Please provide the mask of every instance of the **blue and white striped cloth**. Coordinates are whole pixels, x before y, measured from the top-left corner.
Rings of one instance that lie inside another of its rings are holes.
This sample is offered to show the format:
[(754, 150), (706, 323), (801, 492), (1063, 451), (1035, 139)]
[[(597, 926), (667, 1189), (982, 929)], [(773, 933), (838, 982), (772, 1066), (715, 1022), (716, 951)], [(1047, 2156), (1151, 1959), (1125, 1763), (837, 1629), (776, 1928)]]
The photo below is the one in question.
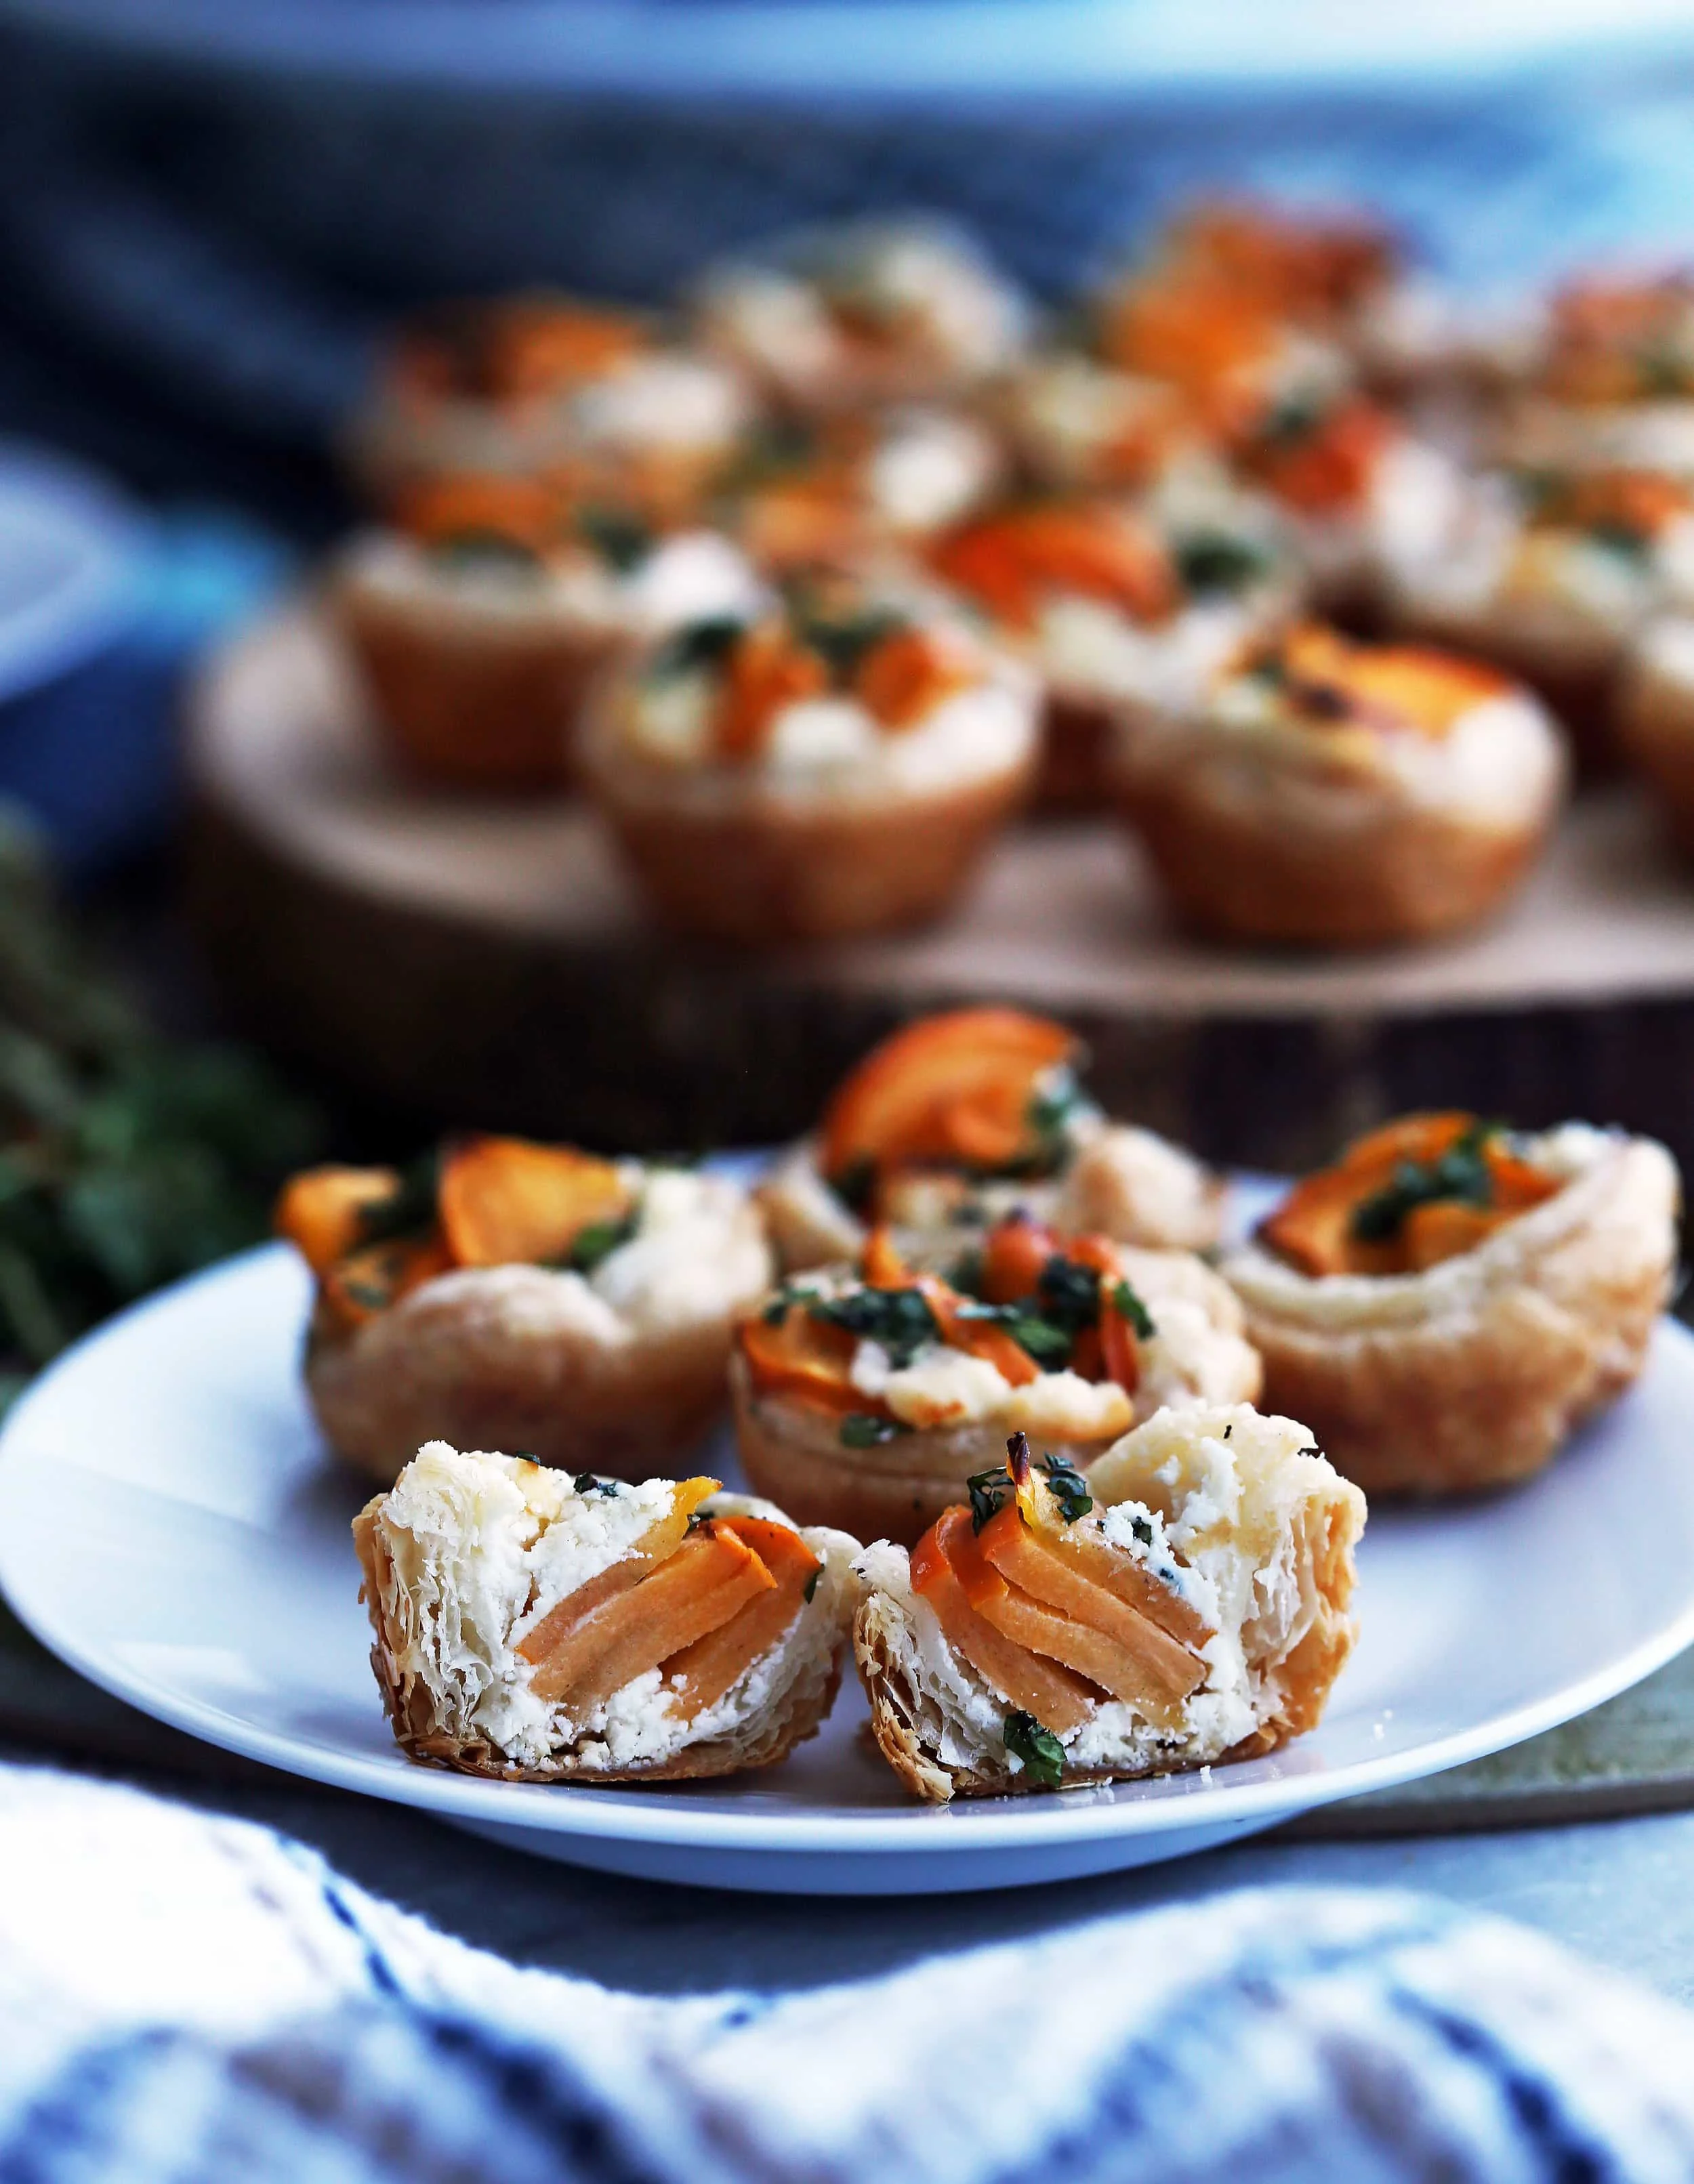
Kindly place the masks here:
[(516, 1969), (449, 1939), (343, 1880), (315, 1854), (269, 1830), (44, 1770), (0, 1768), (0, 2184), (371, 2183), (590, 2179), (593, 2184), (1007, 2184), (1023, 2179), (1201, 2184), (1201, 2180), (1558, 2180), (1558, 2184), (1694, 2178), (1694, 2019), (1513, 1927), (1400, 1895), (1290, 1889), (1243, 1892), (926, 1962), (889, 1978), (775, 1998), (738, 1992), (683, 2001), (620, 1995), (584, 1981)]

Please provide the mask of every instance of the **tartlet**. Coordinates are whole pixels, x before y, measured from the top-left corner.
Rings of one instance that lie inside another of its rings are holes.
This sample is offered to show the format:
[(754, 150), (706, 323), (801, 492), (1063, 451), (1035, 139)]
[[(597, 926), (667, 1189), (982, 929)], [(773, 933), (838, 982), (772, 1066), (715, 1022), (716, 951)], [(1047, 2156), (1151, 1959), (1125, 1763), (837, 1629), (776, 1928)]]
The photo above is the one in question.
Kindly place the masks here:
[(925, 1263), (947, 1264), (993, 1223), (1018, 1210), (1063, 1233), (1100, 1232), (1119, 1242), (1156, 1248), (1205, 1251), (1219, 1240), (1225, 1195), (1222, 1182), (1185, 1150), (1145, 1128), (1108, 1120), (1078, 1081), (1085, 1049), (1064, 1025), (1009, 1008), (984, 1007), (930, 1015), (903, 1027), (867, 1055), (833, 1094), (816, 1132), (788, 1148), (758, 1190), (779, 1262), (788, 1272), (858, 1257), (874, 1223), (892, 1225), (902, 1251)]
[(1023, 299), (967, 235), (942, 221), (910, 217), (869, 220), (789, 237), (705, 273), (696, 295), (695, 323), (701, 338), (777, 402), (799, 414), (814, 415), (883, 402), (944, 399), (966, 393), (1007, 367), (1023, 350), (1028, 316)]
[(396, 1739), (411, 1759), (469, 1774), (540, 1783), (663, 1781), (716, 1776), (772, 1764), (817, 1729), (837, 1691), (859, 1586), (851, 1565), (858, 1542), (827, 1529), (800, 1530), (774, 1507), (718, 1493), (711, 1478), (625, 1483), (588, 1474), (572, 1476), (505, 1454), (463, 1453), (438, 1440), (425, 1446), (353, 1525), (373, 1635), (371, 1662)]
[(960, 619), (906, 586), (883, 589), (835, 579), (792, 583), (781, 605), (756, 621), (717, 618), (689, 627), (607, 677), (589, 708), (581, 742), (583, 777), (649, 900), (673, 927), (718, 939), (752, 944), (843, 936), (922, 923), (942, 913), (960, 893), (995, 834), (1026, 799), (1036, 755), (1035, 693), (1022, 668), (989, 649)]
[(966, 1490), (972, 1474), (996, 1462), (1008, 1432), (1027, 1429), (1048, 1452), (1085, 1467), (1140, 1417), (1169, 1405), (1247, 1400), (1257, 1395), (1261, 1373), (1228, 1286), (1193, 1254), (1136, 1250), (1099, 1236), (1060, 1238), (1026, 1216), (1000, 1222), (944, 1273), (919, 1271), (906, 1261), (887, 1230), (873, 1231), (856, 1269), (833, 1267), (794, 1277), (739, 1326), (730, 1378), (742, 1466), (751, 1484), (807, 1520), (910, 1542)]
[(1053, 1790), (1259, 1757), (1315, 1726), (1353, 1646), (1354, 1549), (1365, 1520), (1365, 1497), (1332, 1468), (1304, 1425), (1239, 1404), (1162, 1411), (1116, 1444), (1084, 1476), (1014, 1438), (1006, 1462), (973, 1482), (970, 1505), (950, 1507), (911, 1553), (879, 1542), (858, 1558), (866, 1595), (854, 1621), (854, 1647), (878, 1749), (911, 1791), (927, 1800)]
[(467, 472), (570, 478), (579, 492), (612, 479), (620, 502), (669, 519), (687, 510), (733, 455), (755, 413), (742, 381), (720, 362), (674, 346), (656, 321), (634, 312), (541, 292), (448, 305), (410, 326), (388, 351), (371, 398), (349, 433), (352, 463), (380, 507), (419, 486)]
[(304, 1256), (318, 1284), (304, 1360), (306, 1390), (324, 1437), (345, 1461), (387, 1484), (426, 1440), (445, 1436), (465, 1446), (506, 1444), (548, 1463), (637, 1479), (689, 1450), (721, 1413), (735, 1321), (768, 1288), (772, 1265), (760, 1215), (744, 1191), (726, 1178), (508, 1139), (461, 1140), (409, 1177), (383, 1169), (316, 1169), (294, 1179), (278, 1201), (277, 1228)]
[(1268, 1402), (1298, 1407), (1338, 1466), (1368, 1490), (1452, 1494), (1502, 1485), (1541, 1468), (1580, 1422), (1619, 1394), (1639, 1373), (1674, 1274), (1680, 1184), (1672, 1158), (1655, 1142), (1578, 1125), (1518, 1136), (1460, 1113), (1409, 1117), (1356, 1142), (1335, 1167), (1302, 1181), (1248, 1245), (1227, 1256), (1223, 1270), (1245, 1306), (1248, 1334), (1263, 1356)]
[(1614, 722), (1623, 755), (1640, 772), (1664, 811), (1674, 839), (1685, 852), (1694, 853), (1694, 615), (1668, 615), (1649, 624), (1632, 644), (1621, 677)]
[(328, 608), (351, 656), (376, 730), (390, 752), (418, 777), (454, 786), (510, 790), (559, 786), (573, 775), (576, 722), (593, 679), (616, 650), (707, 613), (753, 611), (765, 593), (748, 562), (727, 540), (703, 531), (660, 537), (637, 518), (571, 499), (535, 480), (469, 477), (441, 481), (404, 497), (395, 526), (358, 534), (330, 569)]
[(1407, 941), (1471, 925), (1499, 907), (1526, 873), (1552, 827), (1565, 783), (1563, 747), (1540, 700), (1490, 666), (1422, 648), (1357, 644), (1323, 625), (1307, 623), (1263, 643), (1225, 670), (1190, 718), (1137, 722), (1117, 750), (1120, 806), (1182, 920), (1206, 936), (1257, 943), (1349, 949)]
[(927, 559), (937, 576), (989, 621), (998, 641), (1028, 662), (1045, 687), (1039, 795), (1046, 805), (1080, 810), (1097, 805), (1110, 792), (1109, 752), (1122, 722), (1145, 715), (1187, 711), (1215, 672), (1250, 637), (1284, 620), (1298, 599), (1298, 573), (1275, 526), (1253, 504), (1226, 493), (1196, 493), (1140, 508), (1094, 495), (1007, 503), (953, 528), (932, 543)]

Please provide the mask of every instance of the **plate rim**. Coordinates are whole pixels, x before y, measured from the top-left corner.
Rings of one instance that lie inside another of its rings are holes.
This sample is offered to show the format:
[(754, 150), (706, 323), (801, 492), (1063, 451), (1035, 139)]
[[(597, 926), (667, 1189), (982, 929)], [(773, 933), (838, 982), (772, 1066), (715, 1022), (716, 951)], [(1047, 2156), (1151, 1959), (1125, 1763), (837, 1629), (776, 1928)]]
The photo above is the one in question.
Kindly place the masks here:
[[(96, 1351), (155, 1314), (176, 1309), (194, 1292), (287, 1257), (287, 1246), (270, 1242), (215, 1263), (125, 1308), (74, 1345), (39, 1376), (0, 1427), (0, 1594), (30, 1634), (59, 1661), (112, 1696), (198, 1740), (293, 1776), (449, 1817), (498, 1820), (554, 1836), (649, 1843), (683, 1852), (926, 1857), (1181, 1833), (1199, 1820), (1269, 1824), (1337, 1802), (1430, 1776), (1512, 1747), (1579, 1717), (1639, 1682), (1694, 1644), (1694, 1568), (1682, 1608), (1631, 1648), (1554, 1693), (1450, 1734), (1325, 1771), (1277, 1773), (1248, 1783), (1218, 1782), (1221, 1769), (1184, 1770), (1152, 1780), (1184, 1786), (1158, 1797), (1121, 1801), (1088, 1796), (1089, 1785), (1053, 1797), (965, 1800), (946, 1806), (811, 1814), (689, 1808), (684, 1786), (667, 1785), (660, 1799), (640, 1785), (525, 1784), (480, 1779), (420, 1765), (395, 1752), (378, 1758), (315, 1745), (181, 1696), (91, 1648), (43, 1602), (32, 1597), (20, 1543), (6, 1520), (30, 1471), (29, 1418)], [(1654, 1349), (1668, 1343), (1694, 1358), (1694, 1334), (1665, 1315), (1654, 1330)]]

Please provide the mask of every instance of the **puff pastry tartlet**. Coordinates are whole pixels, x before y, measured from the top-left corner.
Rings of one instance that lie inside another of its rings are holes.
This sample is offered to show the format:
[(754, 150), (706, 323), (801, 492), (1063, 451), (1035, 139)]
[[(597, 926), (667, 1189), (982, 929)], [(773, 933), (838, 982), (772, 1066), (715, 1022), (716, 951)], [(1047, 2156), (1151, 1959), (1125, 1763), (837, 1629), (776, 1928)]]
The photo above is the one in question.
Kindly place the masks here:
[(300, 1251), (318, 1282), (304, 1364), (307, 1391), (326, 1439), (347, 1462), (387, 1484), (425, 1440), (445, 1435), (464, 1446), (505, 1442), (548, 1463), (638, 1478), (690, 1448), (721, 1412), (734, 1322), (768, 1288), (772, 1266), (758, 1211), (738, 1185), (719, 1177), (501, 1138), (460, 1141), (409, 1177), (385, 1169), (318, 1169), (295, 1178), (278, 1202), (277, 1230)]
[(1365, 1521), (1364, 1496), (1331, 1468), (1303, 1425), (1238, 1404), (1162, 1411), (1115, 1445), (1084, 1476), (1015, 1437), (1007, 1462), (972, 1481), (970, 1502), (949, 1507), (910, 1554), (880, 1542), (859, 1558), (867, 1591), (854, 1623), (854, 1647), (878, 1748), (910, 1790), (928, 1800), (1055, 1789), (1261, 1756), (1315, 1725), (1353, 1645), (1354, 1548)]
[(1591, 767), (1615, 760), (1621, 678), (1630, 649), (1655, 616), (1694, 609), (1694, 485), (1648, 471), (1593, 468), (1507, 472), (1479, 477), (1440, 550), (1396, 571), (1389, 612), (1400, 631), (1490, 660), (1541, 693)]
[(730, 1376), (743, 1468), (751, 1483), (805, 1519), (910, 1542), (997, 1456), (1009, 1431), (1027, 1429), (1046, 1449), (1086, 1465), (1140, 1417), (1165, 1405), (1251, 1399), (1261, 1372), (1226, 1284), (1192, 1254), (1141, 1251), (1096, 1236), (1061, 1238), (1022, 1215), (992, 1228), (944, 1274), (913, 1268), (884, 1229), (873, 1231), (857, 1268), (826, 1268), (794, 1278), (740, 1325)]
[(662, 537), (634, 515), (571, 500), (538, 480), (469, 476), (442, 480), (404, 496), (394, 526), (358, 534), (331, 568), (329, 610), (349, 651), (377, 731), (393, 753), (416, 776), (454, 785), (506, 789), (560, 785), (573, 772), (576, 723), (590, 682), (615, 651), (708, 613), (754, 611), (764, 593), (750, 566), (727, 539), (701, 531)]
[(439, 1440), (426, 1446), (354, 1523), (376, 1678), (397, 1740), (412, 1759), (471, 1774), (530, 1782), (633, 1782), (706, 1778), (772, 1764), (816, 1730), (837, 1691), (858, 1585), (851, 1565), (858, 1543), (828, 1529), (800, 1530), (772, 1506), (718, 1493), (711, 1478), (625, 1482), (582, 1473), (576, 1477), (504, 1454), (460, 1453)]
[(927, 559), (937, 575), (991, 624), (998, 641), (1028, 662), (1045, 689), (1039, 794), (1048, 804), (1080, 809), (1095, 805), (1108, 794), (1110, 749), (1121, 721), (1190, 709), (1217, 670), (1250, 638), (1285, 618), (1298, 598), (1296, 565), (1261, 509), (1223, 493), (1161, 514), (1096, 496), (1021, 500), (985, 511), (931, 542)]
[(1501, 905), (1528, 870), (1549, 832), (1563, 794), (1566, 769), (1562, 742), (1538, 699), (1491, 667), (1428, 649), (1356, 644), (1325, 625), (1303, 623), (1261, 644), (1223, 671), (1191, 717), (1134, 722), (1118, 749), (1120, 805), (1179, 915), (1200, 933), (1234, 940), (1340, 948), (1409, 941), (1475, 922)]
[(703, 342), (784, 408), (811, 416), (885, 402), (944, 399), (963, 393), (1007, 367), (1021, 352), (1027, 336), (1028, 309), (1022, 298), (965, 234), (942, 221), (908, 218), (861, 221), (791, 236), (706, 273), (696, 295), (696, 325)]
[(986, 1007), (923, 1017), (889, 1036), (861, 1061), (833, 1095), (816, 1133), (788, 1148), (760, 1189), (760, 1200), (782, 1265), (790, 1272), (859, 1256), (872, 1223), (892, 1224), (905, 1251), (929, 1263), (956, 1258), (990, 1223), (1019, 1209), (1061, 1232), (1098, 1231), (1122, 1243), (1201, 1251), (1218, 1240), (1225, 1194), (1222, 1183), (1188, 1152), (1147, 1128), (1106, 1119), (1078, 1082), (1084, 1045), (1065, 1026), (1012, 1009)]
[(1035, 694), (1024, 671), (988, 648), (961, 620), (906, 588), (880, 588), (834, 577), (791, 583), (783, 604), (757, 620), (714, 619), (690, 626), (608, 677), (588, 711), (582, 742), (583, 776), (647, 895), (676, 928), (749, 944), (833, 937), (922, 923), (942, 912), (963, 887), (995, 833), (1025, 799), (1035, 758)]
[(1535, 365), (1503, 423), (1498, 450), (1511, 461), (1531, 467), (1630, 467), (1694, 478), (1694, 276), (1680, 270), (1663, 276), (1581, 277), (1552, 297)]
[(1577, 1424), (1623, 1391), (1638, 1374), (1673, 1278), (1680, 1184), (1674, 1162), (1657, 1143), (1576, 1124), (1533, 1135), (1515, 1135), (1458, 1113), (1410, 1117), (1356, 1142), (1335, 1167), (1304, 1180), (1223, 1269), (1245, 1306), (1248, 1334), (1263, 1356), (1268, 1401), (1298, 1407), (1340, 1468), (1369, 1491), (1458, 1492), (1510, 1483), (1543, 1467)]

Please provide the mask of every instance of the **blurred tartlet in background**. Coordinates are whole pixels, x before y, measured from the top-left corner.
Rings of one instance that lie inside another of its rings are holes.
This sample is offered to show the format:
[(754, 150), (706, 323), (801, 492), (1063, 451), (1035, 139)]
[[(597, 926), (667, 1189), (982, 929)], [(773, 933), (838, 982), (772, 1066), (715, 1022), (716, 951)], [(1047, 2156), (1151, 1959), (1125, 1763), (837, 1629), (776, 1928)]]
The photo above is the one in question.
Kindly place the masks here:
[(1023, 670), (986, 647), (959, 616), (909, 587), (871, 587), (832, 574), (791, 581), (780, 607), (763, 616), (698, 621), (629, 661), (601, 683), (583, 727), (583, 777), (646, 894), (671, 924), (717, 939), (754, 943), (833, 937), (922, 923), (956, 900), (989, 840), (1027, 797), (1036, 755), (1035, 691)]
[(1324, 624), (1303, 623), (1249, 649), (1216, 677), (1201, 705), (1188, 717), (1145, 718), (1126, 731), (1117, 753), (1121, 805), (1179, 916), (1199, 932), (1239, 941), (1347, 949), (1412, 940), (1473, 924), (1498, 906), (1519, 883), (1541, 847), (1558, 810), (1567, 769), (1560, 738), (1537, 699), (1494, 670), (1451, 654), (1353, 642)]

